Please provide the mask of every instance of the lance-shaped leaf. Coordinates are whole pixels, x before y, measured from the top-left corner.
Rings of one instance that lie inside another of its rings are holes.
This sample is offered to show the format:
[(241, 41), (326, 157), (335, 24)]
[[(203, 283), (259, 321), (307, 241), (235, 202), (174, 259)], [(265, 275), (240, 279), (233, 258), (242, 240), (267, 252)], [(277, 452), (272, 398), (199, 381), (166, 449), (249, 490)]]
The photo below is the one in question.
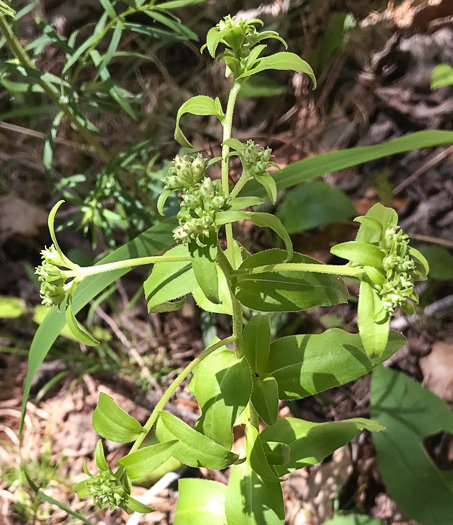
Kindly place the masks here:
[(286, 464), (281, 466), (275, 465), (275, 469), (280, 476), (309, 465), (313, 465), (321, 461), (336, 450), (350, 441), (365, 429), (375, 432), (385, 430), (377, 421), (360, 418), (324, 423), (314, 423), (296, 418), (281, 418), (274, 425), (264, 428), (259, 438), (263, 443), (277, 441), (290, 446), (290, 459)]
[(160, 412), (158, 422), (156, 428), (156, 435), (161, 442), (175, 440), (179, 440), (179, 446), (174, 450), (173, 455), (178, 460), (187, 465), (195, 468), (200, 467), (204, 467), (212, 469), (222, 469), (235, 462), (238, 458), (238, 456), (206, 436), (198, 432), (190, 427), (178, 418), (168, 413)]
[(147, 477), (152, 472), (158, 468), (172, 456), (174, 450), (180, 444), (175, 440), (157, 444), (142, 448), (118, 460), (118, 464), (125, 468), (128, 476), (132, 480)]
[(385, 349), (389, 335), (390, 317), (385, 311), (380, 297), (376, 290), (366, 281), (362, 281), (360, 287), (358, 311), (358, 323), (359, 331), (363, 346), (370, 357), (379, 357)]
[[(185, 299), (174, 302), (170, 302), (182, 297), (191, 292), (198, 286), (190, 262), (182, 262), (164, 262), (155, 264), (150, 275), (143, 285), (149, 312), (175, 311), (184, 304)], [(186, 245), (178, 245), (165, 253), (166, 256), (190, 256)]]
[(202, 415), (195, 426), (197, 430), (226, 448), (230, 449), (233, 443), (233, 435), (232, 430), (237, 418), (241, 415), (249, 401), (252, 390), (252, 378), (251, 371), (245, 358), (237, 359), (235, 353), (227, 349), (219, 349), (208, 356), (195, 368), (190, 388), (197, 399)]
[(65, 311), (65, 316), (67, 325), (69, 329), (75, 338), (79, 341), (88, 346), (95, 346), (99, 345), (99, 341), (96, 340), (77, 320), (73, 313), (72, 306), (72, 300), (69, 298), (66, 304)]
[(188, 113), (196, 115), (205, 116), (212, 115), (217, 117), (221, 122), (224, 116), (220, 101), (217, 97), (215, 100), (207, 96), (200, 95), (191, 98), (184, 103), (179, 109), (177, 115), (175, 133), (174, 135), (176, 140), (184, 147), (189, 149), (193, 149), (192, 144), (187, 139), (179, 127), (180, 120), (183, 115)]
[[(319, 273), (291, 271), (274, 271), (270, 271), (256, 274), (238, 273), (233, 282), (235, 296), (243, 305), (258, 311), (300, 311), (317, 305), (326, 306), (347, 302), (348, 292), (342, 279), (338, 276)], [(240, 267), (239, 271), (251, 269), (261, 266), (273, 265), (285, 262), (286, 258), (286, 252), (277, 249), (273, 249), (257, 253), (246, 259)], [(311, 258), (295, 252), (289, 263), (299, 263), (322, 264)]]
[(247, 460), (253, 470), (264, 480), (271, 483), (278, 480), (278, 475), (274, 467), (269, 462), (267, 457), (266, 457), (262, 442), (259, 438), (259, 434), (257, 429), (250, 425), (246, 425), (245, 430), (245, 435), (247, 446), (248, 455)]
[(268, 425), (272, 425), (277, 421), (279, 400), (278, 395), (278, 384), (274, 377), (270, 376), (263, 379), (259, 377), (253, 377), (253, 390), (251, 400), (260, 418)]
[(225, 274), (217, 269), (219, 303), (214, 303), (207, 298), (200, 287), (195, 288), (192, 293), (193, 296), (198, 306), (206, 311), (214, 313), (221, 313), (229, 315), (232, 315), (232, 308), (231, 295)]
[(225, 497), (227, 490), (226, 485), (213, 481), (202, 479), (180, 479), (178, 485), (178, 501), (174, 518), (174, 525), (204, 525), (208, 524), (217, 525), (227, 525), (225, 513)]
[(385, 254), (376, 246), (368, 243), (356, 241), (352, 241), (335, 245), (335, 246), (331, 248), (331, 253), (337, 256), (350, 261), (361, 266), (371, 266), (375, 268), (382, 269), (382, 262)]
[(244, 348), (244, 354), (253, 372), (254, 372), (260, 375), (265, 368), (269, 354), (271, 333), (270, 332), (270, 320), (269, 315), (264, 315), (258, 314), (253, 317), (246, 325), (243, 332)]
[(372, 358), (367, 355), (358, 334), (351, 334), (337, 328), (333, 328), (320, 334), (290, 336), (275, 340), (271, 343), (270, 352), (265, 374), (273, 377), (278, 381), (280, 399), (296, 399), (316, 394), (330, 388), (335, 387), (356, 379), (365, 374), (392, 355), (405, 344), (405, 338), (397, 332), (390, 331), (388, 342), (384, 352), (380, 357)]
[(422, 525), (446, 525), (450, 523), (453, 512), (453, 471), (440, 470), (430, 457), (424, 445), (424, 438), (443, 432), (453, 433), (453, 414), (450, 407), (437, 396), (403, 373), (379, 366), (372, 374), (370, 401), (370, 415), (379, 421), (386, 429), (385, 433), (373, 434), (373, 440), (377, 451), (378, 467), (384, 484), (390, 497), (396, 501), (406, 514)]
[(290, 460), (290, 454), (291, 450), (289, 445), (279, 442), (265, 441), (261, 440), (262, 446), (269, 464), (274, 465), (286, 465)]
[(114, 400), (109, 396), (101, 392), (99, 398), (99, 402), (93, 414), (93, 427), (96, 432), (103, 437), (112, 441), (122, 443), (127, 443), (135, 440), (144, 432), (143, 428), (137, 420), (128, 414), (116, 404)]
[(217, 244), (217, 235), (214, 231), (207, 241), (207, 246), (201, 246), (194, 240), (190, 241), (188, 246), (194, 274), (198, 285), (201, 289), (208, 300), (215, 304), (219, 304), (221, 302), (219, 294), (219, 277), (218, 275), (219, 269), (216, 262), (218, 245)]
[(248, 70), (238, 77), (239, 79), (248, 77), (257, 73), (267, 70), (287, 70), (305, 73), (309, 75), (313, 83), (313, 89), (316, 89), (316, 78), (310, 65), (299, 57), (298, 55), (288, 52), (280, 52), (269, 56), (258, 59), (254, 67)]
[(287, 252), (287, 256), (286, 260), (290, 260), (293, 255), (293, 249), (292, 242), (286, 230), (280, 221), (276, 216), (267, 213), (259, 212), (237, 211), (226, 211), (216, 213), (216, 225), (220, 226), (241, 220), (248, 220), (257, 226), (271, 228), (282, 239), (285, 244)]
[(273, 482), (264, 481), (251, 468), (247, 462), (240, 465), (233, 466), (228, 485), (225, 501), (225, 509), (228, 525), (283, 525), (285, 516), (285, 512), (281, 485), (279, 481)]

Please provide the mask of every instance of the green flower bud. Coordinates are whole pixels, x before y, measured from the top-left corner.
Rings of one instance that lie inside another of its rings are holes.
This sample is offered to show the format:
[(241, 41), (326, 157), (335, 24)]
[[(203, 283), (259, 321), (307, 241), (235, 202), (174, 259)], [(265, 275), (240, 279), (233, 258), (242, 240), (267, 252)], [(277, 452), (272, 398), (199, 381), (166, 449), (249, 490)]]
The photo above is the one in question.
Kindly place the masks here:
[(204, 175), (206, 168), (206, 163), (207, 165), (206, 159), (205, 159), (200, 155), (202, 154), (198, 154), (192, 162), (191, 166), (194, 182), (196, 183), (200, 182)]

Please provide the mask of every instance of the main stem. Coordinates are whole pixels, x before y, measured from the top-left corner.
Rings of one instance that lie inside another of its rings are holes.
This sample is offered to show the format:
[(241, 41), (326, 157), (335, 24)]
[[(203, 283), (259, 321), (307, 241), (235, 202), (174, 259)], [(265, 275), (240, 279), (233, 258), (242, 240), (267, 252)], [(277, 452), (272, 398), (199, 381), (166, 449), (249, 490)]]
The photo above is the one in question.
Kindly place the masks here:
[[(223, 142), (227, 141), (231, 136), (233, 120), (234, 109), (237, 97), (241, 87), (241, 83), (237, 82), (234, 82), (230, 91), (225, 116), (223, 120)], [(222, 170), (222, 187), (225, 198), (229, 197), (229, 166), (228, 155), (230, 150), (229, 146), (224, 144), (222, 148), (222, 162), (221, 166)], [(227, 224), (226, 228), (227, 245), (232, 251), (233, 247), (233, 232), (231, 224)], [(230, 263), (234, 269), (234, 258), (231, 252)]]
[(144, 431), (134, 443), (131, 449), (130, 453), (136, 451), (140, 446), (156, 422), (160, 411), (163, 410), (166, 404), (177, 388), (199, 363), (216, 350), (236, 340), (234, 335), (233, 335), (208, 347), (185, 368), (172, 383), (168, 388), (153, 410), (147, 422), (143, 427)]

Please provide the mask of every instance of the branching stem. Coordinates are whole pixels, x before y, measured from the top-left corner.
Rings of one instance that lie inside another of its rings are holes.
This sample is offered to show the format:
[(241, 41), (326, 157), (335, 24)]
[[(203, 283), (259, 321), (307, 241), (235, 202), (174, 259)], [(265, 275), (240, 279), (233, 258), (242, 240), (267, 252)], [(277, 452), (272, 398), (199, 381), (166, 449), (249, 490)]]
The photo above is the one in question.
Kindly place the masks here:
[(131, 449), (130, 453), (136, 451), (140, 446), (156, 422), (160, 411), (164, 409), (165, 406), (177, 388), (194, 369), (195, 367), (209, 355), (216, 350), (230, 343), (235, 341), (235, 336), (233, 335), (214, 344), (208, 347), (185, 368), (172, 383), (167, 389), (153, 410), (148, 420), (145, 424), (143, 433), (134, 443)]

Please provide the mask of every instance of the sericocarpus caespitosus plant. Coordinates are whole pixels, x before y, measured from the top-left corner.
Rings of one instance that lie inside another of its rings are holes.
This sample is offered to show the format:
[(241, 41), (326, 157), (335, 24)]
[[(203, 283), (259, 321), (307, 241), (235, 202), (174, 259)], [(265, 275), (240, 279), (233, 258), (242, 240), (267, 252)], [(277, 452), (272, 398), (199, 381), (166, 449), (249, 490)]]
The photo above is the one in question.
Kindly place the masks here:
[[(247, 210), (264, 202), (257, 195), (240, 196), (245, 185), (253, 179), (264, 187), (271, 201), (276, 201), (277, 187), (268, 169), (274, 165), (270, 148), (263, 149), (250, 140), (245, 143), (231, 137), (235, 102), (243, 84), (254, 74), (271, 69), (303, 72), (316, 84), (311, 67), (298, 56), (287, 51), (263, 56), (268, 38), (285, 43), (274, 31), (258, 31), (261, 21), (226, 18), (209, 31), (205, 47), (212, 57), (225, 63), (226, 74), (232, 81), (226, 106), (218, 99), (198, 95), (185, 102), (178, 111), (175, 138), (190, 152), (173, 160), (157, 207), (162, 214), (167, 196), (172, 192), (180, 193), (181, 204), (174, 233), (175, 246), (160, 256), (152, 256), (83, 268), (71, 262), (58, 246), (53, 225), (59, 202), (48, 216), (53, 245), (42, 252), (43, 264), (37, 269), (44, 304), (65, 308), (68, 326), (85, 345), (97, 342), (77, 321), (72, 312), (72, 296), (79, 283), (87, 277), (112, 270), (154, 264), (151, 275), (144, 284), (149, 310), (159, 312), (176, 310), (184, 304), (186, 294), (192, 293), (200, 308), (232, 316), (232, 336), (214, 341), (180, 373), (159, 401), (144, 426), (121, 409), (112, 399), (102, 393), (93, 417), (93, 428), (104, 438), (123, 443), (133, 442), (130, 452), (111, 469), (106, 462), (100, 440), (94, 453), (99, 472), (74, 487), (79, 496), (91, 496), (98, 506), (150, 513), (152, 509), (130, 497), (131, 482), (148, 475), (172, 456), (188, 466), (221, 469), (232, 466), (228, 486), (200, 479), (182, 479), (174, 525), (183, 525), (189, 512), (192, 524), (216, 523), (220, 525), (283, 524), (284, 512), (281, 483), (287, 473), (319, 461), (356, 436), (362, 429), (383, 430), (374, 420), (356, 419), (327, 423), (313, 423), (296, 418), (278, 418), (278, 400), (299, 399), (358, 378), (385, 360), (404, 344), (404, 336), (389, 330), (390, 316), (400, 307), (410, 314), (417, 299), (413, 281), (425, 279), (428, 268), (425, 258), (409, 245), (408, 237), (398, 229), (396, 212), (377, 203), (365, 216), (355, 219), (361, 224), (355, 241), (336, 245), (331, 253), (350, 261), (344, 266), (326, 265), (294, 251), (290, 237), (279, 220), (272, 214)], [(298, 310), (347, 302), (348, 293), (341, 276), (359, 279), (358, 335), (335, 328), (316, 335), (294, 335), (271, 341), (269, 313)], [(215, 116), (223, 128), (222, 157), (209, 159), (196, 152), (180, 129), (180, 119), (186, 113)], [(233, 223), (247, 219), (259, 227), (270, 227), (282, 240), (286, 249), (265, 250), (252, 255), (234, 239)], [(192, 373), (190, 389), (198, 401), (201, 413), (194, 429), (163, 409), (175, 390)], [(242, 456), (232, 452), (234, 426), (245, 425), (246, 453)], [(241, 161), (242, 173), (235, 185), (229, 186), (229, 160), (234, 154)], [(210, 165), (221, 162), (221, 180), (212, 180), (207, 174)], [(142, 448), (142, 442), (152, 430), (159, 442)], [(226, 244), (219, 244), (219, 231), (224, 228)], [(257, 313), (246, 320), (242, 307)]]

